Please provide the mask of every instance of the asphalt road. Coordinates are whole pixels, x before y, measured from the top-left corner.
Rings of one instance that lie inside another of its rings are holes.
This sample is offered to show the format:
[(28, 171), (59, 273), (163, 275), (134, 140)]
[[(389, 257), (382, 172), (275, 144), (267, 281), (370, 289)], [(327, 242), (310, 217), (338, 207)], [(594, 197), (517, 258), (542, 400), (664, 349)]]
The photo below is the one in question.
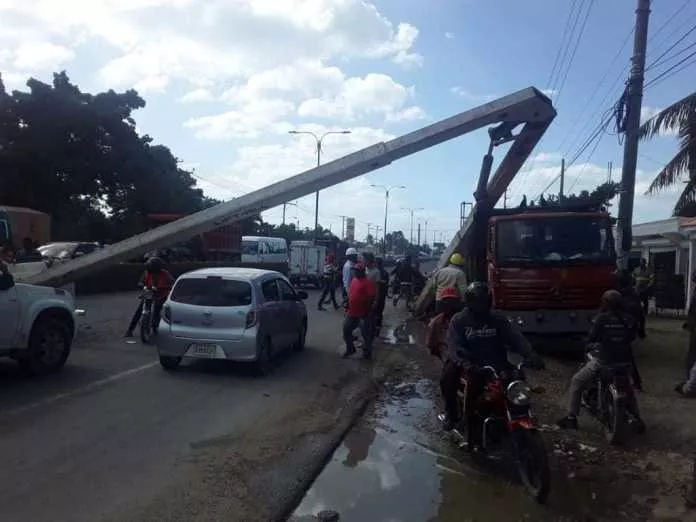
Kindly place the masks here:
[[(182, 479), (182, 465), (196, 448), (252, 430), (268, 416), (285, 414), (304, 399), (302, 393), (318, 395), (319, 381), (331, 365), (350, 364), (337, 358), (341, 347), (340, 334), (341, 312), (316, 312), (317, 293), (312, 291), (308, 302), (309, 320), (308, 349), (301, 354), (291, 354), (272, 375), (263, 379), (254, 379), (244, 367), (212, 365), (183, 366), (178, 373), (166, 373), (159, 367), (155, 347), (126, 343), (122, 336), (136, 303), (135, 294), (115, 294), (77, 299), (88, 314), (67, 365), (60, 374), (41, 379), (23, 378), (11, 361), (0, 362), (0, 519), (15, 522), (123, 520), (149, 520), (174, 518), (136, 515), (159, 497), (165, 496), (171, 481)], [(194, 520), (194, 516), (175, 519)]]

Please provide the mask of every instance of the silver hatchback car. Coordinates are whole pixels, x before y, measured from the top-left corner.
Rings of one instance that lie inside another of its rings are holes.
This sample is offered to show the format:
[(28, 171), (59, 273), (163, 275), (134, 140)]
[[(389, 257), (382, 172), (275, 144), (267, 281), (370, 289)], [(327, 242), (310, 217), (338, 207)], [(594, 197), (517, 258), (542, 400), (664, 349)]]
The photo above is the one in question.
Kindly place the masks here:
[(285, 277), (279, 272), (248, 268), (221, 267), (201, 269), (183, 274), (177, 279), (163, 308), (157, 339), (159, 356), (162, 367), (168, 370), (176, 369), (184, 358), (253, 362), (258, 374), (267, 374), (273, 354), (291, 346), (299, 351), (304, 348), (307, 330), (306, 292), (296, 291)]

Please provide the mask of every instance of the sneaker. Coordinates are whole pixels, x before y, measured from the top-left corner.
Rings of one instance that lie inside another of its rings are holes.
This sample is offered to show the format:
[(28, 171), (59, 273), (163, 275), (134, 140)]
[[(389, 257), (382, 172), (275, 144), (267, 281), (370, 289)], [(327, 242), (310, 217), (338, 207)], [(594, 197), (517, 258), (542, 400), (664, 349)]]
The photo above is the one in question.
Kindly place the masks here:
[(125, 334), (124, 338), (129, 338), (133, 337), (133, 332), (130, 330), (128, 330)]
[(569, 415), (560, 419), (556, 423), (559, 428), (564, 429), (578, 429), (578, 424), (577, 417)]

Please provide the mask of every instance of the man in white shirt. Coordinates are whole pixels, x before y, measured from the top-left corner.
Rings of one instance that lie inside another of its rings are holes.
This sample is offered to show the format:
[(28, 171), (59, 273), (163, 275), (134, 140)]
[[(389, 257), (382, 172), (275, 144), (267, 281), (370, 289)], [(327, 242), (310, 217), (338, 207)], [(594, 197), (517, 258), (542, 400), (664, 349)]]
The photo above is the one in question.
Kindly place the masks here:
[(353, 269), (358, 259), (358, 253), (356, 249), (351, 247), (346, 250), (346, 261), (343, 266), (342, 273), (343, 297), (344, 306), (345, 306), (348, 298), (348, 291), (354, 275)]

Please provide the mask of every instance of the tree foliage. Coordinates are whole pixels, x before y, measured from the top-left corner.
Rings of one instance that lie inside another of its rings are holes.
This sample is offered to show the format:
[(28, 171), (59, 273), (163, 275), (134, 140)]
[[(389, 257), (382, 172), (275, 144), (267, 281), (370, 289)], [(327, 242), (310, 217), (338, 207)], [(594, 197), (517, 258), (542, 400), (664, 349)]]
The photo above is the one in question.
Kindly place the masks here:
[(676, 154), (662, 169), (653, 180), (646, 193), (651, 194), (676, 184), (681, 181), (685, 181), (686, 185), (682, 191), (673, 210), (674, 215), (688, 215), (693, 214), (696, 201), (696, 93), (692, 93), (661, 111), (642, 125), (639, 131), (641, 139), (649, 139), (666, 132), (676, 132), (679, 139), (679, 148)]
[(51, 85), (31, 78), (27, 83), (28, 91), (15, 91), (8, 93), (0, 81), (0, 204), (29, 207), (51, 214), (53, 222), (53, 237), (61, 239), (116, 241), (147, 229), (147, 215), (153, 213), (192, 213), (216, 203), (203, 195), (190, 172), (181, 168), (178, 160), (166, 146), (153, 144), (151, 136), (138, 134), (133, 112), (145, 106), (145, 102), (134, 89), (119, 93), (112, 90), (96, 94), (84, 93), (63, 72), (54, 74)]
[[(539, 200), (530, 202), (528, 206), (550, 206), (571, 205), (581, 203), (593, 203), (607, 210), (611, 205), (611, 201), (618, 195), (620, 188), (620, 183), (608, 181), (596, 187), (592, 192), (584, 190), (577, 194), (570, 194), (563, 197), (562, 202), (558, 195), (550, 194), (545, 197), (542, 195)], [(524, 197), (521, 206), (527, 206), (526, 197)]]

